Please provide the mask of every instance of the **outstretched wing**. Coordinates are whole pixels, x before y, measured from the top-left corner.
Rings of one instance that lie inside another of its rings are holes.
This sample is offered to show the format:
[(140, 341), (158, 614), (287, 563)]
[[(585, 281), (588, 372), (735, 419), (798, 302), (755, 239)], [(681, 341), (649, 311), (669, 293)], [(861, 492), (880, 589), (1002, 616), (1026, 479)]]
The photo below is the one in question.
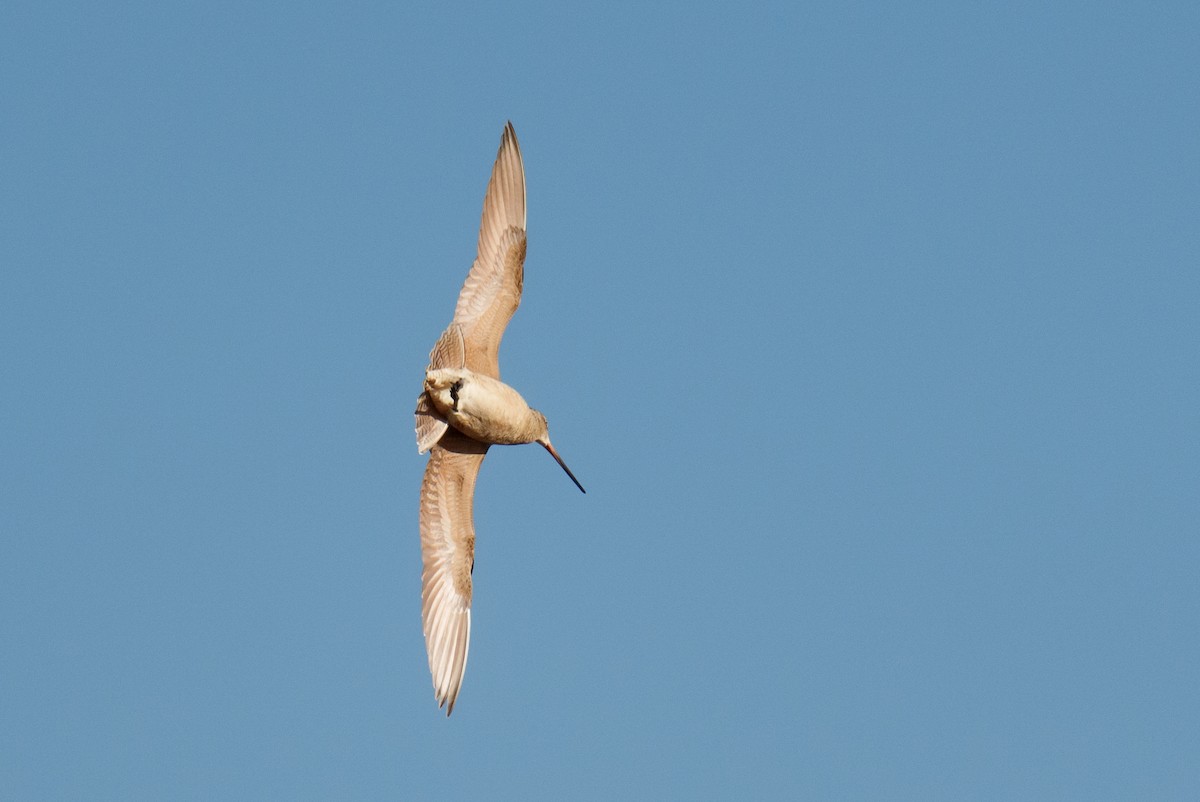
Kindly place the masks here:
[(421, 490), (419, 520), (423, 564), (422, 585), (422, 611), (423, 627), (435, 695), (439, 707), (447, 704), (447, 715), (451, 714), (462, 683), (469, 647), (473, 560), (474, 556), (473, 495), (477, 474), (489, 446), (471, 439), (451, 428), (431, 450)]
[(465, 345), (466, 368), (499, 379), (498, 349), (505, 329), (520, 301), (523, 282), (523, 266), (526, 250), (526, 192), (522, 158), (513, 126), (510, 121), (505, 127), (484, 200), (476, 258), (458, 298), (453, 323), (461, 327)]
[[(419, 450), (431, 450), (421, 490), (419, 518), (423, 564), (422, 585), (422, 620), (436, 700), (451, 713), (463, 680), (469, 645), (474, 546), (473, 497), (478, 470), (489, 447), (447, 426), (424, 394), (418, 400), (415, 423)], [(523, 163), (513, 126), (507, 123), (485, 196), (476, 258), (460, 292), (452, 322), (430, 354), (430, 367), (462, 367), (499, 379), (498, 349), (506, 326), (520, 302), (526, 246), (526, 202)]]

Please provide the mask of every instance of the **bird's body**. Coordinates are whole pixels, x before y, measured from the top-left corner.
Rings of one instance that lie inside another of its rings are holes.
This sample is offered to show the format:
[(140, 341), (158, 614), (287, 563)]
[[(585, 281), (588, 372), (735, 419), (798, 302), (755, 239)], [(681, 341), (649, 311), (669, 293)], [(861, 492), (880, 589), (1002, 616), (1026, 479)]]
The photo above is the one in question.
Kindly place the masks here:
[(582, 487), (551, 445), (545, 416), (530, 408), (518, 392), (499, 380), (498, 349), (505, 327), (520, 302), (526, 246), (525, 223), (525, 185), (522, 159), (511, 122), (505, 128), (484, 201), (477, 256), (460, 293), (453, 320), (433, 348), (415, 413), (418, 450), (431, 452), (421, 488), (420, 525), (423, 563), (422, 588), (422, 620), (436, 700), (451, 712), (462, 684), (469, 644), (474, 545), (473, 494), (479, 467), (490, 444), (512, 445), (536, 442), (546, 448), (582, 492)]
[(529, 407), (517, 391), (497, 379), (465, 369), (444, 368), (427, 370), (425, 391), (435, 408), (452, 427), (476, 440), (490, 444), (513, 445), (536, 442), (547, 430), (544, 416)]

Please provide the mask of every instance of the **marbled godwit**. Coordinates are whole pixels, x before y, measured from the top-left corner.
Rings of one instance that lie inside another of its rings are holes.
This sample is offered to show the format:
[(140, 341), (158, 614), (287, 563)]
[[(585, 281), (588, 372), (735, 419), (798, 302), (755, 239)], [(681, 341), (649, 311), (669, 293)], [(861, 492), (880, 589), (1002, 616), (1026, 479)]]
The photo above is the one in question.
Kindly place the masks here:
[(415, 414), (418, 451), (431, 451), (422, 483), (419, 515), (423, 563), (422, 620), (436, 700), (451, 713), (462, 684), (469, 645), (474, 542), (473, 493), (478, 471), (490, 444), (541, 444), (583, 492), (583, 488), (550, 443), (545, 415), (530, 408), (516, 391), (499, 380), (498, 349), (505, 327), (520, 302), (526, 246), (526, 206), (523, 164), (513, 126), (507, 123), (484, 199), (477, 254), (458, 299), (453, 320), (434, 346)]

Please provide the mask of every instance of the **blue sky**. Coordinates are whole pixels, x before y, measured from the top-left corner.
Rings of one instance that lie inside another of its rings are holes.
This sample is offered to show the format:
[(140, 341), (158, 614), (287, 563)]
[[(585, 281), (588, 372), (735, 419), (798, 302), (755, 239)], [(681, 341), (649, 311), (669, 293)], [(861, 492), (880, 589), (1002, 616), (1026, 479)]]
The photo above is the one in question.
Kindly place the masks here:
[[(0, 794), (11, 798), (393, 798), (1192, 799), (1200, 788), (1200, 540), (1200, 94), (1200, 16), (1194, 4), (796, 5), (511, 4), (399, 10), (390, 4), (15, 4), (6, 5), (0, 30)], [(501, 349), (502, 375), (549, 417), (554, 441), (589, 492), (583, 497), (539, 447), (493, 448), (479, 478), (473, 639), (464, 690), (449, 721), (435, 707), (421, 634), (416, 494), (425, 460), (414, 452), (411, 411), (431, 344), (448, 321), (471, 258), (488, 173), (505, 120), (513, 120), (526, 158), (530, 234), (524, 299)]]

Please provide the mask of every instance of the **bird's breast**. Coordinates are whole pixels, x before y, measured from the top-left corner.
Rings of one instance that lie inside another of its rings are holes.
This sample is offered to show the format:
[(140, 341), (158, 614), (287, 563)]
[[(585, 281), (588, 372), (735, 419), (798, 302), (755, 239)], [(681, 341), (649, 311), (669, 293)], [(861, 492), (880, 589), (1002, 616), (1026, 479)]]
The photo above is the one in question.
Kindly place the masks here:
[(515, 444), (532, 442), (537, 435), (531, 434), (532, 410), (517, 391), (500, 381), (464, 368), (460, 369), (431, 369), (426, 372), (425, 389), (435, 407), (455, 429), (481, 442), (500, 444)]

